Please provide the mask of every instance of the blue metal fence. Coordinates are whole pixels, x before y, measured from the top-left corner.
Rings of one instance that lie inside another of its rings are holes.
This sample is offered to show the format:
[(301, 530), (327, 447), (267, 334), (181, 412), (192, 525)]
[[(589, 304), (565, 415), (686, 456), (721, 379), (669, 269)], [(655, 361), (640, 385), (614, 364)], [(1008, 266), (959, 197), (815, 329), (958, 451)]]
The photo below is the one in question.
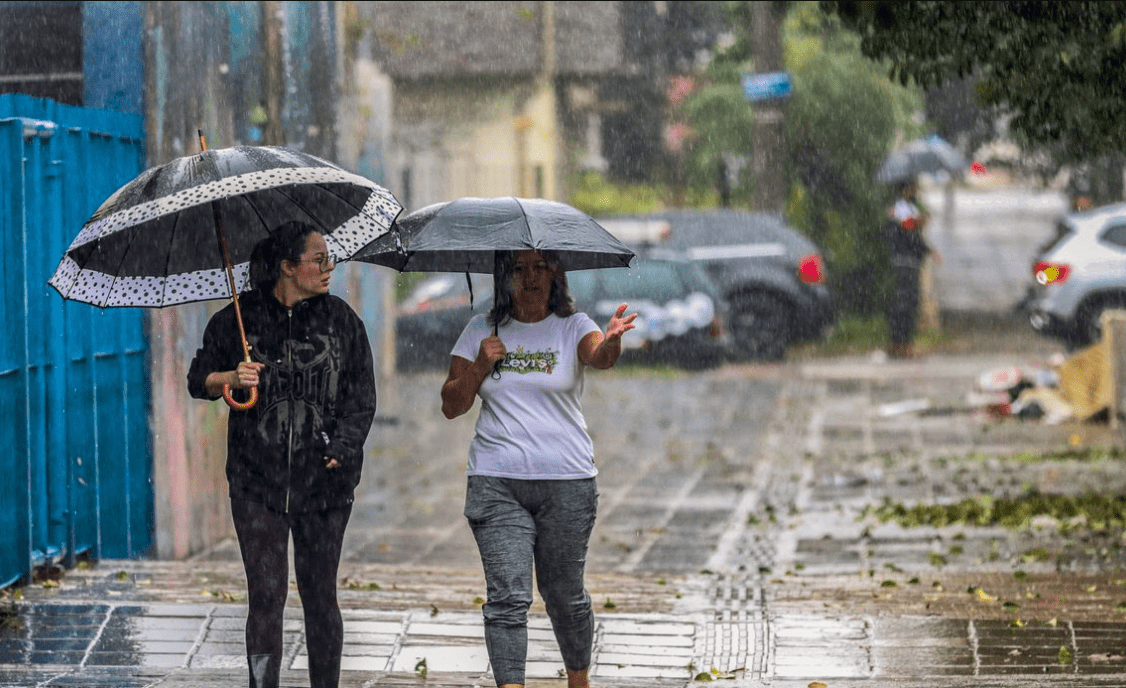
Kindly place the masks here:
[(0, 464), (0, 587), (27, 578), (39, 564), (57, 561), (70, 565), (82, 553), (101, 559), (144, 555), (151, 549), (153, 524), (152, 456), (147, 417), (150, 411), (144, 312), (139, 309), (103, 309), (62, 299), (47, 283), (69, 243), (101, 202), (144, 169), (143, 126), (140, 116), (68, 106), (20, 95), (0, 95), (0, 323)]

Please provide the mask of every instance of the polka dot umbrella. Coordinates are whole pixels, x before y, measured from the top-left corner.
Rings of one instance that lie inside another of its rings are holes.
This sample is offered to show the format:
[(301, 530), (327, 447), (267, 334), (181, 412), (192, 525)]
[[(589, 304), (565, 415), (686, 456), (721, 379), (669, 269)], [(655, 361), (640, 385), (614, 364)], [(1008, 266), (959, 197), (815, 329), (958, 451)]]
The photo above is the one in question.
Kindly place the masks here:
[[(385, 188), (315, 156), (287, 148), (245, 146), (208, 150), (200, 133), (201, 152), (147, 170), (117, 191), (91, 216), (67, 250), (49, 282), (64, 298), (103, 307), (162, 307), (215, 299), (232, 299), (241, 324), (237, 295), (246, 283), (250, 256), (254, 245), (287, 220), (303, 220), (321, 228), (330, 252), (336, 260), (344, 260), (388, 231), (403, 207)], [(248, 358), (248, 345), (243, 334), (243, 348)]]

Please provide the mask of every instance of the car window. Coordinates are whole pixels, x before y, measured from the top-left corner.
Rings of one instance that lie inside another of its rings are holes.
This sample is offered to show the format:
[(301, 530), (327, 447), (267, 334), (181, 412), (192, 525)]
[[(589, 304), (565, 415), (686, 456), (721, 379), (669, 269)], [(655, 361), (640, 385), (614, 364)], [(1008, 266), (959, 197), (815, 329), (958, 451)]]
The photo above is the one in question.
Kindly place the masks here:
[[(448, 307), (462, 304), (469, 305), (470, 299), (469, 287), (464, 273), (442, 273), (422, 281), (399, 305), (399, 310), (410, 311), (426, 306), (444, 305)], [(472, 295), (474, 311), (478, 310), (481, 304), (492, 300), (492, 275), (471, 274), (473, 289)]]
[(1101, 239), (1105, 242), (1118, 247), (1126, 248), (1126, 224), (1117, 224), (1109, 227), (1102, 234)]
[(681, 280), (684, 284), (689, 292), (698, 292), (710, 295), (714, 297), (718, 294), (713, 282), (708, 277), (702, 266), (697, 263), (690, 263), (686, 262), (677, 264), (677, 269)]
[(596, 288), (597, 276), (597, 271), (593, 270), (579, 270), (567, 272), (567, 282), (571, 293), (576, 303), (587, 303), (592, 300)]
[(413, 291), (401, 302), (400, 307), (407, 309), (417, 308), (422, 303), (439, 299), (452, 295), (457, 287), (457, 280), (454, 275), (442, 275), (427, 279), (417, 285)]
[(614, 269), (604, 271), (603, 278), (605, 297), (626, 300), (649, 299), (661, 304), (676, 299), (683, 298), (686, 294), (673, 264), (661, 261), (639, 261), (629, 270)]

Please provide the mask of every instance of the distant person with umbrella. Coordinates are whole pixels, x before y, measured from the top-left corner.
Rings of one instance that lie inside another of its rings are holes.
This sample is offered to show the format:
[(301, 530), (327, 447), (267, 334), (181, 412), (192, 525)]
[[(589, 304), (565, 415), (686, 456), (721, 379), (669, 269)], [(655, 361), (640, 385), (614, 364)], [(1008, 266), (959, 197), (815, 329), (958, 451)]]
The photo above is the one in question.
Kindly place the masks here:
[(622, 335), (634, 327), (635, 314), (626, 315), (627, 304), (621, 304), (603, 332), (588, 315), (575, 311), (562, 263), (552, 251), (526, 251), (496, 253), (494, 306), (488, 315), (478, 315), (470, 321), (453, 349), (448, 376), (441, 389), (442, 412), (450, 420), (469, 411), (478, 395), (483, 400), (469, 452), (465, 513), (480, 550), (489, 597), (483, 607), (486, 644), (496, 684), (502, 688), (524, 686), (527, 645), (527, 614), (532, 601), (533, 569), (562, 655), (570, 688), (588, 688), (594, 626), (592, 604), (584, 585), (585, 558), (598, 507), (593, 442), (588, 434), (580, 403), (586, 367), (610, 369), (620, 357)]
[[(885, 229), (887, 249), (894, 276), (894, 291), (889, 300), (887, 311), (890, 334), (887, 352), (891, 358), (910, 358), (914, 356), (912, 345), (918, 318), (922, 289), (923, 266), (928, 255), (938, 256), (925, 241), (924, 230), (929, 220), (929, 214), (919, 201), (917, 179), (920, 174), (943, 174), (952, 179), (961, 177), (968, 165), (964, 155), (935, 133), (910, 141), (890, 152), (882, 162), (875, 176), (876, 182), (895, 185), (897, 200), (889, 209)], [(947, 210), (948, 218), (952, 211), (953, 196), (948, 195), (951, 205)], [(948, 185), (947, 194), (953, 193)]]
[(933, 252), (924, 235), (924, 230), (929, 221), (930, 214), (918, 200), (918, 184), (914, 179), (897, 183), (898, 198), (888, 210), (885, 232), (889, 258), (893, 273), (893, 291), (887, 305), (887, 316), (890, 334), (887, 352), (890, 357), (898, 359), (914, 357), (913, 341), (917, 324), (921, 290), (921, 272), (925, 259)]
[[(372, 354), (363, 322), (345, 301), (328, 293), (335, 264), (322, 233), (312, 224), (292, 220), (276, 228), (253, 248), (249, 270), (252, 288), (211, 318), (187, 376), (192, 397), (217, 400), (225, 388), (258, 391), (258, 403), (247, 410), (231, 410), (228, 421), (227, 474), (232, 516), (246, 572), (249, 606), (245, 638), (252, 688), (278, 687), (283, 650), (283, 617), (288, 591), (288, 543), (292, 533), (296, 580), (303, 607), (311, 685), (315, 688), (334, 688), (338, 685), (344, 628), (335, 590), (343, 538), (361, 473), (364, 444), (375, 415), (376, 392)], [(249, 358), (240, 344), (242, 328), (249, 344)]]

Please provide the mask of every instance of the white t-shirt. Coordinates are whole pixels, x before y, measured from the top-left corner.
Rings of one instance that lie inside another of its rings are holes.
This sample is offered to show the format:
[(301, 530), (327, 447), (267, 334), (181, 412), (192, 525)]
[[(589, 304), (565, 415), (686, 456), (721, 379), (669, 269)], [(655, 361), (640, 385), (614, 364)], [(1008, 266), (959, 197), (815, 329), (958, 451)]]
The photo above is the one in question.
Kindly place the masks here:
[[(499, 380), (488, 375), (479, 389), (482, 402), (474, 437), (470, 443), (467, 474), (524, 479), (582, 479), (596, 476), (593, 445), (588, 433), (580, 402), (584, 381), (584, 365), (578, 360), (577, 347), (583, 336), (601, 330), (587, 314), (577, 313), (565, 318), (553, 314), (538, 323), (522, 323), (514, 320), (499, 328), (498, 335), (509, 353), (501, 364)], [(477, 315), (468, 324), (452, 350), (451, 354), (471, 361), (476, 359), (481, 340), (492, 335), (492, 326), (485, 315)]]

